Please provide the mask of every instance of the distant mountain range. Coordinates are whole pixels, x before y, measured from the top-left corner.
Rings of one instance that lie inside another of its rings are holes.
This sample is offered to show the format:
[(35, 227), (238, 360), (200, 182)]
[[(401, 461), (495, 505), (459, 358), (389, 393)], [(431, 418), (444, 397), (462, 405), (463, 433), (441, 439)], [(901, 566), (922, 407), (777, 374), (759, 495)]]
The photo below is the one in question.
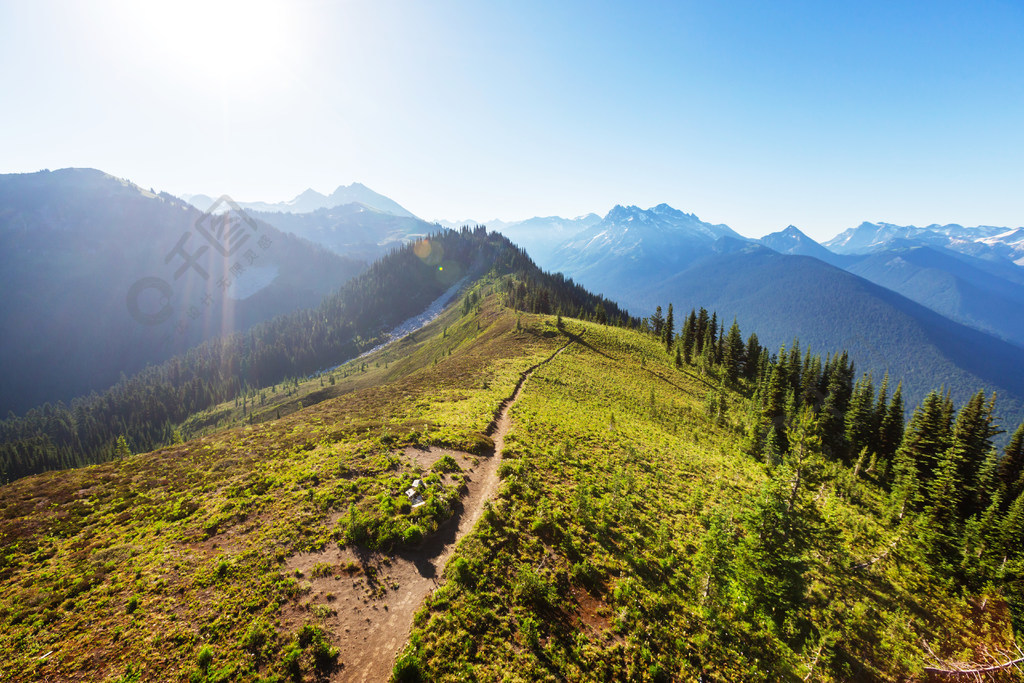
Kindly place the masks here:
[(693, 306), (717, 310), (727, 326), (735, 314), (745, 332), (757, 332), (762, 342), (775, 347), (792, 341), (787, 335), (798, 334), (802, 343), (823, 352), (849, 349), (860, 371), (871, 371), (878, 380), (886, 370), (904, 381), (911, 404), (922, 399), (926, 391), (944, 385), (961, 402), (980, 387), (999, 391), (1001, 413), (1012, 421), (1024, 417), (1024, 322), (1020, 313), (1024, 298), (1024, 270), (1010, 259), (1013, 244), (1004, 240), (1013, 231), (950, 229), (941, 238), (920, 229), (874, 231), (868, 235), (864, 226), (844, 234), (846, 253), (836, 254), (792, 226), (756, 241), (742, 237), (724, 225), (713, 225), (663, 204), (650, 209), (616, 206), (598, 223), (567, 240), (554, 253), (548, 265), (640, 314), (650, 314), (656, 305), (676, 304), (677, 320)]
[[(240, 206), (247, 210), (263, 212), (301, 214), (356, 203), (375, 210), (397, 216), (413, 218), (413, 214), (391, 199), (374, 191), (362, 184), (357, 182), (347, 186), (342, 185), (329, 195), (322, 194), (312, 189), (307, 189), (289, 201), (273, 203), (261, 202), (239, 202)], [(216, 200), (209, 196), (201, 194), (183, 196), (184, 199), (203, 211), (208, 210)]]
[(1024, 228), (1013, 228), (982, 226), (967, 228), (956, 224), (942, 225), (931, 225), (923, 228), (914, 226), (901, 226), (885, 223), (870, 223), (866, 222), (854, 228), (849, 229), (824, 243), (825, 247), (838, 254), (865, 254), (883, 250), (896, 241), (901, 241), (940, 247), (969, 255), (998, 261), (1005, 260), (1024, 266)]
[(519, 221), (507, 222), (499, 220), (480, 222), (471, 220), (463, 221), (438, 221), (439, 225), (453, 229), (464, 226), (485, 225), (490, 230), (499, 232), (507, 237), (515, 244), (525, 249), (538, 265), (546, 267), (554, 253), (561, 244), (601, 221), (601, 217), (593, 212), (576, 218), (564, 218), (557, 216), (535, 217)]
[(901, 294), (953, 320), (990, 333), (1024, 346), (1024, 268), (969, 256), (943, 248), (895, 241), (886, 249), (868, 254), (848, 266), (850, 272)]
[[(376, 260), (392, 249), (441, 229), (442, 225), (429, 223), (417, 217), (393, 200), (372, 190), (361, 183), (353, 183), (347, 186), (341, 185), (330, 196), (308, 189), (290, 201), (277, 203), (257, 202), (240, 202), (240, 206), (251, 215), (280, 229), (321, 245), (342, 256), (367, 261)], [(186, 195), (186, 199), (199, 209), (206, 210), (217, 201), (206, 195)]]
[[(756, 331), (767, 345), (778, 346), (793, 332), (821, 352), (850, 349), (860, 369), (880, 375), (887, 369), (906, 382), (911, 403), (927, 389), (945, 384), (960, 402), (977, 386), (1000, 390), (1002, 412), (1024, 413), (1024, 228), (966, 227), (957, 225), (905, 226), (865, 222), (820, 245), (793, 225), (754, 241), (721, 224), (710, 224), (664, 203), (648, 209), (617, 204), (603, 217), (593, 213), (573, 218), (553, 216), (485, 223), (525, 250), (541, 267), (564, 274), (642, 315), (672, 301), (681, 313), (694, 306), (717, 310), (729, 323), (736, 314), (745, 332)], [(0, 283), (12, 294), (0, 306), (7, 335), (0, 357), (9, 372), (0, 409), (16, 409), (110, 385), (122, 368), (129, 372), (226, 331), (245, 328), (272, 315), (312, 303), (389, 250), (443, 228), (476, 225), (476, 221), (428, 223), (412, 215), (398, 203), (356, 182), (325, 195), (309, 189), (286, 203), (251, 202), (240, 205), (276, 247), (218, 294), (187, 267), (169, 298), (178, 324), (200, 294), (200, 314), (158, 352), (156, 331), (127, 318), (124, 292), (149, 273), (172, 279), (175, 241), (185, 234), (215, 201), (201, 194), (187, 197), (193, 206), (164, 193), (156, 194), (97, 171), (69, 169), (52, 173), (0, 176), (0, 246), (6, 256)], [(228, 276), (233, 263), (214, 259), (207, 265), (210, 278)]]
[(621, 296), (625, 302), (638, 291), (638, 287), (672, 276), (709, 251), (715, 241), (723, 238), (742, 242), (747, 240), (727, 226), (704, 223), (694, 215), (679, 211), (664, 203), (646, 211), (633, 206), (617, 205), (600, 221), (566, 241), (555, 250), (546, 266), (576, 278), (590, 288), (610, 296)]
[(289, 232), (326, 247), (339, 255), (372, 262), (394, 248), (442, 229), (439, 225), (431, 224), (410, 215), (397, 215), (359, 203), (349, 203), (330, 208), (322, 208), (306, 213), (282, 213), (251, 211), (252, 215), (273, 225), (283, 231)]
[(201, 343), (298, 308), (314, 306), (327, 294), (367, 267), (363, 261), (340, 256), (261, 221), (238, 222), (238, 233), (217, 233), (217, 223), (202, 223), (204, 214), (191, 205), (166, 193), (156, 194), (97, 170), (68, 169), (27, 174), (0, 175), (0, 286), (7, 295), (0, 297), (0, 364), (3, 380), (0, 389), (0, 414), (105, 389), (121, 378)]
[(781, 254), (810, 256), (839, 267), (843, 267), (857, 260), (857, 258), (832, 252), (802, 232), (796, 226), (791, 225), (781, 231), (764, 236), (758, 241), (765, 246)]

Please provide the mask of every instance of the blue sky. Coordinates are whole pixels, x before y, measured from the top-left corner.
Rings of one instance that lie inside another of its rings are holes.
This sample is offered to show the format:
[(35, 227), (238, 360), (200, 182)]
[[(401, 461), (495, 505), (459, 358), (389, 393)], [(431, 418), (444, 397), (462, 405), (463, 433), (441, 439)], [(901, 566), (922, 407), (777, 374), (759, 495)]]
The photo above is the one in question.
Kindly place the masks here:
[(756, 237), (792, 224), (823, 240), (862, 221), (1024, 226), (1024, 2), (696, 2), (603, 4), (578, 2), (181, 2), (164, 5), (121, 0), (88, 3), (0, 1), (0, 173), (86, 165), (171, 193), (227, 193), (239, 200), (283, 200), (311, 187), (322, 192), (359, 180), (427, 219), (518, 219), (535, 215), (604, 213), (617, 203), (650, 206), (664, 202)]

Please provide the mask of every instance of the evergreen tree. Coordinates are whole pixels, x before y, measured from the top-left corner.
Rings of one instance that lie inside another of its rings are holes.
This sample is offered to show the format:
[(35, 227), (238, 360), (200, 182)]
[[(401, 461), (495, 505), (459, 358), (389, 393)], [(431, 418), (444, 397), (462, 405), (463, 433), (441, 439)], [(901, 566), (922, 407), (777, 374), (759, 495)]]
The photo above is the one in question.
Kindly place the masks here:
[[(884, 411), (879, 427), (877, 442), (877, 456), (884, 464), (883, 474), (895, 460), (896, 453), (903, 439), (904, 425), (904, 406), (902, 398), (902, 385), (898, 384), (896, 389)], [(880, 404), (879, 413), (883, 412)]]
[(940, 458), (936, 472), (926, 485), (928, 504), (926, 511), (932, 522), (935, 533), (932, 546), (933, 560), (940, 565), (950, 563), (955, 556), (960, 536), (961, 515), (960, 511), (964, 496), (958, 480), (962, 462), (959, 450), (950, 447)]
[(918, 509), (922, 498), (916, 465), (909, 451), (901, 448), (897, 451), (892, 468), (893, 474), (892, 493), (890, 499), (890, 520), (895, 521), (902, 518), (908, 509)]
[(1024, 545), (1021, 541), (1024, 537), (1024, 495), (1019, 495), (1015, 500), (1011, 501), (1007, 514), (1003, 520), (1000, 547), (1003, 557), (1010, 560), (1017, 560), (1024, 559)]
[(852, 393), (853, 366), (849, 361), (847, 353), (844, 352), (832, 358), (826, 365), (825, 377), (827, 381), (825, 396), (821, 409), (821, 428), (824, 435), (826, 451), (835, 458), (845, 458), (848, 454), (848, 446), (846, 441), (845, 418)]
[(770, 369), (767, 383), (764, 390), (761, 403), (761, 416), (765, 422), (779, 429), (784, 429), (786, 393), (786, 388), (784, 380), (784, 371), (776, 364)]
[(671, 351), (674, 340), (674, 320), (673, 307), (672, 303), (669, 303), (667, 315), (665, 320), (665, 324), (663, 336), (664, 344), (665, 342), (666, 351)]
[(706, 340), (700, 353), (699, 362), (702, 372), (708, 373), (714, 366), (714, 346)]
[(724, 344), (722, 363), (725, 375), (725, 379), (727, 383), (731, 384), (735, 383), (741, 372), (744, 359), (744, 345), (738, 324), (735, 318), (730, 328)]
[(962, 493), (959, 514), (961, 520), (965, 520), (988, 507), (992, 493), (991, 484), (984, 475), (986, 462), (992, 450), (992, 438), (1000, 432), (994, 425), (994, 397), (986, 403), (984, 391), (979, 391), (971, 397), (958, 414), (953, 429), (950, 450), (956, 452), (954, 457), (958, 467), (957, 480)]
[(875, 423), (874, 389), (871, 376), (865, 373), (857, 382), (852, 394), (850, 403), (845, 416), (845, 433), (849, 450), (847, 456), (858, 453), (865, 448), (873, 451), (873, 443), (877, 431)]
[(998, 463), (997, 474), (998, 485), (1003, 492), (1003, 503), (1007, 507), (1019, 497), (1024, 489), (1024, 421), (1015, 431), (1005, 449), (1003, 456)]
[(774, 425), (770, 425), (767, 430), (761, 454), (761, 458), (764, 462), (773, 467), (779, 465), (782, 461), (782, 453), (783, 449), (780, 437), (779, 432)]
[(769, 378), (769, 374), (772, 367), (769, 353), (767, 349), (762, 347), (760, 355), (757, 362), (757, 381), (759, 392), (763, 391)]
[(878, 391), (878, 395), (875, 404), (875, 411), (872, 418), (871, 441), (871, 451), (877, 455), (880, 449), (880, 435), (881, 425), (886, 415), (888, 409), (889, 387), (889, 378), (888, 371), (886, 371)]
[(931, 481), (937, 474), (941, 458), (950, 446), (951, 435), (950, 414), (946, 409), (945, 397), (937, 391), (932, 391), (926, 397), (923, 403), (915, 410), (907, 427), (900, 449), (914, 466), (917, 480), (923, 485)]
[(761, 353), (761, 346), (756, 333), (751, 333), (747, 341), (746, 348), (743, 355), (745, 360), (744, 365), (744, 375), (749, 379), (755, 379), (758, 371), (758, 363)]
[(801, 384), (803, 368), (802, 365), (800, 349), (798, 340), (794, 339), (793, 343), (789, 351), (789, 355), (787, 363), (788, 369), (790, 387), (793, 391), (797, 407), (799, 407), (801, 400)]
[(817, 355), (810, 356), (810, 351), (809, 349), (803, 363), (803, 372), (801, 377), (800, 398), (800, 404), (804, 406), (811, 406), (815, 407), (820, 406), (824, 397), (822, 393), (818, 390), (818, 386), (821, 380), (822, 368), (821, 358)]
[(820, 522), (820, 514), (809, 493), (816, 483), (821, 443), (813, 415), (804, 411), (796, 418), (791, 440), (793, 445), (788, 453), (784, 453), (782, 464), (775, 468), (769, 481), (763, 486), (749, 518), (749, 532), (740, 552), (741, 577), (747, 585), (754, 609), (769, 615), (778, 626), (783, 626), (791, 613), (799, 607), (805, 597), (808, 553), (814, 539), (814, 531)]
[(961, 571), (972, 590), (980, 590), (984, 584), (995, 578), (1002, 561), (1001, 537), (1003, 520), (1000, 514), (1000, 501), (997, 494), (985, 510), (967, 521), (963, 529)]
[(710, 513), (700, 550), (696, 554), (693, 565), (697, 591), (701, 605), (716, 605), (720, 597), (732, 576), (732, 563), (734, 552), (734, 544), (732, 538), (734, 534), (733, 519), (718, 506)]
[(132, 452), (124, 435), (123, 434), (117, 437), (114, 453), (116, 459), (121, 459), (132, 456)]
[(693, 356), (697, 323), (695, 310), (691, 309), (691, 312), (684, 322), (683, 326), (681, 343), (682, 347), (683, 358), (686, 363), (690, 364)]
[(775, 367), (778, 376), (778, 380), (781, 386), (780, 390), (785, 395), (789, 389), (790, 383), (788, 360), (788, 354), (784, 344), (779, 350), (776, 358)]
[(706, 338), (708, 325), (709, 323), (707, 310), (703, 307), (701, 307), (697, 316), (694, 332), (694, 339), (695, 345), (694, 356), (703, 352), (704, 345)]
[(720, 364), (723, 362), (724, 354), (724, 344), (725, 338), (724, 323), (719, 326), (719, 332), (717, 336), (717, 341), (715, 347), (715, 360), (716, 364)]
[(701, 347), (701, 358), (703, 363), (705, 363), (705, 367), (709, 367), (715, 363), (715, 333), (710, 325), (705, 328), (704, 338)]
[(659, 304), (654, 314), (650, 317), (651, 330), (656, 337), (662, 337), (665, 322), (663, 317), (662, 308)]

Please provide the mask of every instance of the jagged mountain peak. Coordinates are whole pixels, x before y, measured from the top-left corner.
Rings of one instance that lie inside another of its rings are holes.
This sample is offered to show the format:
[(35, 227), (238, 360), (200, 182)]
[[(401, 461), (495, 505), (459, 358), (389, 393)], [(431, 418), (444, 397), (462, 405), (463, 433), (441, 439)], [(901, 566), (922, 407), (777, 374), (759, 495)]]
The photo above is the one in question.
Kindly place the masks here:
[(325, 198), (325, 195), (322, 194), (311, 188), (308, 188), (295, 197), (292, 201), (293, 202), (304, 199)]
[(839, 265), (841, 260), (832, 252), (804, 233), (798, 228), (791, 224), (784, 229), (767, 235), (758, 240), (761, 244), (778, 253), (794, 255), (810, 256), (834, 265)]
[(1015, 244), (1011, 236), (1013, 232), (1010, 228), (987, 226), (965, 227), (959, 224), (931, 224), (924, 228), (912, 225), (903, 226), (882, 222), (863, 222), (855, 228), (848, 229), (823, 244), (835, 253), (861, 255), (891, 248), (895, 242), (909, 240), (995, 261), (1014, 261), (1020, 264), (1024, 259), (1024, 248)]
[[(271, 213), (289, 213), (302, 214), (311, 213), (323, 209), (330, 209), (347, 204), (357, 203), (378, 211), (402, 217), (415, 218), (413, 214), (393, 200), (374, 191), (361, 183), (354, 182), (350, 185), (340, 185), (328, 196), (309, 187), (290, 200), (279, 202), (239, 202), (240, 206), (247, 210)], [(187, 200), (201, 210), (207, 210), (214, 201), (209, 195), (186, 195)]]
[[(597, 290), (619, 278), (629, 278), (625, 271), (637, 268), (670, 274), (701, 255), (711, 253), (717, 240), (727, 237), (743, 244), (749, 241), (725, 225), (714, 225), (702, 221), (694, 215), (686, 213), (664, 203), (644, 210), (637, 206), (617, 204), (598, 222), (565, 242), (552, 254), (551, 268), (576, 273), (594, 273), (593, 283)], [(610, 269), (605, 266), (613, 263), (615, 268)]]

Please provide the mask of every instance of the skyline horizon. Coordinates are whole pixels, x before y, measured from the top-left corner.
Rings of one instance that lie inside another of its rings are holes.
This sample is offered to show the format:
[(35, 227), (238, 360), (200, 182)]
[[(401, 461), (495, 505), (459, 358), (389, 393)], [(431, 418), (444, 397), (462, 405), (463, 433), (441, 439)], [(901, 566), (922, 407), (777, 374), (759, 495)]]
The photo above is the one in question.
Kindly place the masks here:
[(861, 220), (825, 237), (820, 237), (798, 224), (790, 222), (783, 226), (754, 235), (726, 220), (709, 220), (692, 207), (676, 205), (670, 202), (659, 202), (647, 206), (617, 201), (603, 211), (593, 209), (581, 213), (569, 214), (544, 214), (536, 213), (520, 218), (504, 218), (496, 215), (485, 219), (469, 217), (455, 219), (443, 216), (426, 217), (409, 208), (406, 203), (359, 180), (353, 180), (348, 183), (340, 183), (327, 192), (309, 186), (284, 199), (271, 200), (264, 197), (252, 199), (227, 193), (193, 192), (176, 192), (93, 166), (68, 166), (54, 169), (46, 168), (35, 171), (8, 171), (0, 174), (18, 175), (66, 170), (94, 170), (116, 178), (126, 180), (143, 189), (151, 188), (158, 193), (165, 192), (190, 203), (190, 198), (203, 196), (213, 199), (225, 195), (242, 204), (256, 203), (283, 204), (294, 200), (311, 191), (326, 198), (339, 189), (360, 185), (395, 202), (419, 219), (429, 223), (439, 224), (446, 223), (458, 225), (473, 223), (486, 226), (495, 221), (505, 224), (513, 224), (541, 218), (579, 219), (591, 214), (599, 216), (602, 220), (616, 207), (635, 207), (646, 212), (664, 203), (671, 208), (696, 217), (703, 222), (714, 225), (725, 225), (747, 239), (757, 240), (793, 227), (819, 244), (823, 244), (851, 229), (867, 224), (927, 229), (954, 225), (970, 229), (979, 228), (1001, 228), (1011, 231), (1022, 229), (1024, 225), (976, 223), (948, 221), (926, 223), (916, 222), (899, 223), (888, 220)]
[(452, 0), (426, 5), (399, 0), (326, 4), (309, 0), (185, 0), (172, 4), (103, 0), (87, 4), (42, 0), (31, 3), (0, 2), (0, 82), (13, 105), (0, 110), (0, 172), (89, 165), (180, 195), (214, 191), (244, 200), (294, 197), (307, 187), (330, 187), (350, 178), (383, 191), (418, 216), (516, 220), (532, 216), (576, 216), (618, 203), (649, 207), (665, 202), (754, 237), (793, 225), (820, 242), (873, 216), (894, 224), (1019, 225), (1023, 220), (1024, 89), (1018, 75), (1024, 67), (1024, 5), (993, 1), (968, 5), (942, 0), (927, 7), (873, 0), (852, 6), (734, 0), (723, 4), (653, 2), (596, 7), (576, 0), (556, 6), (530, 1), (506, 7)]
[[(523, 217), (507, 218), (495, 215), (485, 219), (473, 217), (455, 218), (444, 216), (426, 217), (409, 208), (406, 203), (389, 194), (356, 179), (348, 183), (340, 183), (329, 190), (325, 191), (309, 186), (285, 199), (271, 200), (264, 198), (251, 199), (239, 198), (229, 194), (235, 200), (242, 203), (265, 203), (270, 204), (287, 203), (310, 191), (327, 198), (339, 188), (361, 185), (396, 202), (416, 217), (427, 222), (437, 223), (441, 221), (452, 223), (473, 222), (485, 225), (491, 221), (499, 221), (506, 224), (517, 223), (538, 218), (558, 218), (571, 220), (581, 218), (591, 214), (604, 218), (617, 206), (634, 207), (647, 211), (661, 204), (666, 204), (672, 208), (695, 216), (700, 220), (706, 223), (726, 225), (743, 236), (752, 239), (758, 239), (794, 227), (807, 236), (820, 243), (830, 240), (846, 231), (864, 224), (889, 225), (904, 227), (926, 228), (936, 226), (959, 225), (966, 228), (1005, 228), (1010, 231), (1024, 228), (1024, 221), (1019, 225), (1008, 224), (1000, 225), (981, 223), (964, 223), (952, 221), (924, 223), (920, 222), (898, 223), (887, 220), (862, 220), (839, 231), (824, 239), (813, 236), (808, 230), (792, 222), (773, 230), (759, 234), (750, 234), (738, 228), (727, 220), (713, 221), (704, 218), (700, 212), (690, 207), (677, 206), (671, 202), (660, 202), (647, 206), (623, 202), (616, 202), (603, 211), (593, 209), (579, 213), (531, 214)], [(187, 192), (178, 194), (171, 192), (180, 198), (204, 195), (213, 198), (222, 195), (203, 192)]]

